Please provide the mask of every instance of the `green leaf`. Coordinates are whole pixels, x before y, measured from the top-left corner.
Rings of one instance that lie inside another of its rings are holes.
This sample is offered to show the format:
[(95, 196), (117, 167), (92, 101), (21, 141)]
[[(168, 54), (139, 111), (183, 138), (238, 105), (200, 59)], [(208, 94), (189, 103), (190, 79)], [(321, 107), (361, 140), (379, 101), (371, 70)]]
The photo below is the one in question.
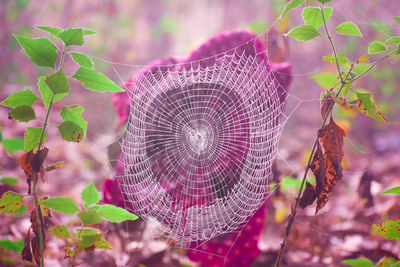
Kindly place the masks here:
[(76, 230), (77, 235), (81, 236), (82, 238), (82, 236), (93, 235), (99, 233), (99, 230), (95, 228), (84, 228), (80, 229), (81, 228), (77, 229)]
[(386, 221), (379, 225), (377, 225), (373, 224), (372, 227), (376, 233), (382, 236), (387, 239), (394, 240), (400, 240), (400, 220), (389, 220), (391, 221)]
[(311, 75), (311, 79), (312, 79), (318, 83), (318, 85), (325, 89), (329, 89), (333, 87), (337, 82), (337, 75), (333, 73), (318, 73)]
[(46, 199), (40, 202), (39, 204), (47, 207), (56, 211), (66, 214), (75, 214), (79, 209), (75, 202), (70, 198), (68, 197), (56, 197), (52, 198)]
[(285, 6), (284, 10), (281, 15), (281, 18), (283, 18), (290, 10), (295, 8), (302, 4), (305, 1), (303, 0), (292, 0)]
[(371, 66), (371, 64), (361, 64), (354, 66), (353, 71), (354, 72), (358, 74), (359, 75), (360, 75), (366, 72)]
[(49, 33), (54, 37), (56, 38), (60, 38), (59, 35), (59, 33), (63, 31), (62, 29), (56, 27), (44, 26), (37, 26), (35, 27), (41, 30), (45, 31)]
[(27, 89), (22, 91), (16, 92), (8, 96), (5, 100), (0, 103), (0, 105), (2, 105), (14, 108), (18, 106), (22, 106), (23, 105), (27, 106), (31, 106), (39, 99), (31, 90)]
[(386, 44), (396, 44), (400, 43), (400, 36), (393, 36), (389, 38), (383, 43)]
[(70, 87), (63, 70), (61, 68), (61, 70), (45, 78), (45, 82), (49, 89), (55, 94), (64, 94), (69, 92)]
[(349, 21), (348, 21), (341, 24), (336, 27), (336, 32), (340, 34), (346, 35), (350, 35), (361, 36), (362, 38), (362, 34), (358, 26), (353, 23)]
[(3, 194), (0, 199), (0, 212), (13, 213), (17, 211), (21, 207), (24, 196), (20, 194), (18, 194), (14, 192), (8, 191)]
[(83, 130), (80, 126), (75, 123), (71, 121), (64, 121), (60, 126), (59, 124), (58, 128), (60, 135), (64, 140), (74, 142), (80, 142), (82, 139), (84, 135), (84, 131)]
[(62, 109), (60, 114), (63, 120), (66, 121), (72, 121), (82, 129), (84, 133), (84, 136), (86, 136), (88, 122), (82, 117), (82, 113), (86, 110), (84, 108), (79, 105), (73, 105), (71, 106), (62, 106)]
[(385, 44), (379, 41), (374, 41), (370, 43), (368, 47), (368, 54), (373, 54), (382, 52), (386, 52), (386, 48)]
[(119, 92), (123, 92), (124, 90), (104, 75), (94, 70), (82, 67), (77, 70), (77, 71), (72, 77), (82, 82), (84, 87), (88, 88), (89, 89), (101, 92), (108, 91)]
[[(45, 82), (46, 76), (45, 78), (44, 76), (39, 78), (38, 87), (39, 85), (39, 90), (42, 96), (43, 103), (47, 109), (48, 107), (49, 109), (50, 102), (53, 95), (53, 93), (50, 89), (46, 84)], [(55, 94), (54, 97), (53, 102), (55, 102), (63, 98), (63, 97), (68, 94), (66, 93), (62, 94)]]
[(101, 207), (99, 211), (99, 214), (105, 218), (107, 220), (111, 222), (121, 222), (127, 220), (135, 220), (139, 217), (122, 208), (107, 204)]
[(78, 66), (85, 67), (91, 69), (92, 69), (94, 65), (92, 61), (86, 54), (74, 52), (72, 52), (70, 53), (74, 61), (80, 65)]
[(96, 240), (95, 247), (95, 248), (100, 249), (113, 250), (113, 249), (109, 243), (102, 237), (97, 241)]
[(361, 267), (374, 267), (374, 264), (368, 259), (361, 257), (362, 258), (354, 259), (348, 259), (343, 261), (342, 263), (350, 266)]
[(96, 244), (95, 243), (101, 239), (103, 234), (101, 233), (98, 234), (88, 235), (81, 236), (81, 238), (79, 241), (79, 249), (84, 249), (92, 246)]
[(12, 154), (14, 154), (17, 152), (24, 150), (24, 140), (20, 138), (3, 138), (2, 142), (3, 148)]
[(57, 225), (50, 229), (49, 228), (49, 232), (54, 236), (57, 238), (61, 239), (65, 239), (70, 237), (71, 236), (69, 231), (67, 227), (64, 225)]
[[(322, 15), (320, 9), (315, 7), (305, 7), (307, 8), (303, 8), (303, 10), (302, 15), (305, 23), (314, 27), (317, 29), (321, 27), (324, 23)], [(324, 15), (326, 22), (328, 22), (333, 12), (333, 8), (331, 7), (325, 7), (324, 10)]]
[(394, 187), (384, 191), (385, 192), (380, 193), (380, 195), (387, 194), (395, 194), (400, 195), (400, 186), (395, 186), (397, 187)]
[(83, 211), (78, 213), (78, 217), (79, 217), (84, 226), (96, 224), (100, 224), (102, 222), (102, 218), (101, 217), (96, 210), (90, 210), (86, 211)]
[(6, 248), (7, 250), (11, 250), (18, 253), (21, 253), (22, 250), (24, 245), (24, 240), (12, 241), (8, 239), (3, 239), (5, 240), (0, 240), (0, 247)]
[(21, 122), (27, 122), (36, 119), (36, 116), (34, 111), (32, 107), (24, 105), (22, 106), (18, 106), (12, 110), (10, 111), (9, 116), (13, 119), (17, 120)]
[[(347, 57), (342, 53), (338, 53), (337, 56), (338, 61), (339, 65), (344, 65), (349, 62), (348, 61)], [(334, 54), (333, 54), (326, 56), (322, 57), (323, 60), (330, 63), (336, 64), (336, 63), (335, 59)]]
[[(42, 131), (42, 128), (30, 127), (28, 127), (24, 135), (24, 147), (26, 152), (30, 152), (32, 149), (36, 148), (39, 144)], [(44, 143), (47, 139), (47, 135), (48, 134), (44, 133), (43, 140)]]
[(394, 18), (399, 24), (400, 22), (400, 17), (395, 16)]
[(12, 186), (16, 185), (19, 181), (19, 179), (14, 177), (4, 177), (0, 179), (1, 182), (8, 185)]
[(28, 38), (15, 34), (14, 36), (17, 40), (19, 44), (23, 47), (23, 52), (29, 56), (31, 61), (38, 66), (55, 68), (55, 64), (57, 59), (57, 47), (51, 42), (46, 38), (42, 38), (32, 39)]
[(383, 115), (377, 108), (372, 98), (372, 94), (368, 93), (356, 92), (356, 94), (358, 98), (359, 103), (358, 107), (359, 111), (366, 115), (379, 121), (385, 122), (389, 124), (393, 124), (391, 122), (386, 119)]
[(81, 199), (89, 206), (93, 205), (98, 203), (100, 199), (98, 191), (95, 186), (93, 182), (92, 182), (87, 186), (85, 187), (81, 194)]
[(317, 1), (323, 4), (325, 4), (334, 0), (319, 0)]
[(81, 28), (69, 28), (59, 33), (59, 36), (63, 41), (66, 46), (75, 45), (76, 45), (80, 46), (84, 44), (84, 40), (83, 35), (84, 37), (83, 29)]
[(87, 29), (83, 29), (83, 34), (86, 35), (96, 34), (96, 32), (92, 30)]
[(312, 39), (318, 36), (320, 36), (320, 34), (317, 29), (310, 25), (301, 25), (301, 26), (294, 28), (287, 33), (288, 36), (291, 36), (297, 40), (303, 41), (307, 41)]

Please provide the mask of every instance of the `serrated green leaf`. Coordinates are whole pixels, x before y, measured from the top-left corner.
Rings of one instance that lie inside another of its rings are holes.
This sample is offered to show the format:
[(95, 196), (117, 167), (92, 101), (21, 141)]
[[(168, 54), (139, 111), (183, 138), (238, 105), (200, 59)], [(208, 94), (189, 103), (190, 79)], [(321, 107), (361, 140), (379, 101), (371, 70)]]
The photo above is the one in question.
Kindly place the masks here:
[(320, 34), (317, 29), (310, 25), (302, 25), (300, 26), (292, 29), (286, 34), (300, 41), (307, 41), (312, 39), (318, 36), (320, 36)]
[(23, 47), (23, 52), (29, 56), (30, 60), (38, 66), (55, 68), (55, 64), (57, 59), (57, 47), (51, 42), (46, 38), (42, 38), (32, 39), (28, 38), (15, 34), (13, 35), (17, 40), (19, 44)]
[(386, 221), (379, 225), (377, 225), (373, 224), (372, 227), (376, 233), (382, 236), (387, 239), (394, 240), (400, 240), (400, 220), (389, 220), (391, 221)]
[(22, 91), (16, 92), (8, 96), (5, 100), (0, 103), (0, 105), (2, 105), (14, 108), (18, 106), (22, 106), (23, 105), (27, 106), (31, 106), (39, 99), (31, 90), (27, 89)]
[(11, 110), (9, 114), (10, 118), (17, 120), (20, 122), (27, 122), (36, 119), (36, 116), (34, 111), (32, 107), (24, 105), (22, 106), (18, 106), (15, 108)]
[[(30, 152), (32, 149), (36, 148), (39, 144), (42, 131), (42, 128), (32, 127), (28, 127), (24, 135), (24, 147), (26, 152)], [(44, 133), (43, 140), (44, 143), (47, 139), (47, 135), (48, 134)]]
[(128, 220), (135, 220), (139, 217), (122, 208), (107, 204), (106, 205), (102, 205), (102, 206), (99, 211), (99, 214), (105, 218), (107, 220), (111, 222), (120, 222)]
[(63, 70), (62, 68), (61, 70), (45, 78), (45, 82), (48, 87), (55, 95), (58, 94), (65, 94), (69, 92), (70, 87)]
[[(48, 107), (49, 109), (50, 102), (53, 95), (53, 93), (47, 85), (46, 86), (45, 79), (47, 77), (43, 76), (41, 77), (40, 77), (38, 82), (39, 90), (42, 96), (43, 103), (47, 109)], [(63, 94), (55, 94), (54, 97), (53, 102), (55, 102), (61, 99), (66, 95), (69, 93), (65, 93)]]
[(59, 35), (59, 33), (63, 31), (62, 29), (56, 27), (44, 26), (37, 26), (35, 27), (41, 30), (45, 31), (49, 33), (54, 37), (56, 38), (60, 38)]
[(102, 222), (102, 218), (98, 213), (96, 210), (86, 210), (88, 211), (83, 211), (78, 213), (78, 217), (79, 217), (81, 221), (84, 226), (96, 224), (100, 224)]
[(80, 249), (84, 249), (92, 246), (96, 244), (95, 243), (101, 239), (103, 234), (102, 233), (98, 233), (100, 234), (88, 235), (81, 236), (81, 238), (79, 241), (79, 247)]
[(64, 225), (57, 225), (50, 229), (49, 228), (49, 232), (54, 236), (57, 238), (61, 239), (65, 239), (70, 237), (71, 236), (69, 231), (67, 227)]
[(72, 52), (70, 53), (74, 61), (80, 65), (78, 66), (85, 67), (91, 69), (92, 69), (94, 65), (92, 61), (86, 54), (74, 52)]
[[(342, 53), (338, 53), (337, 56), (338, 61), (339, 65), (344, 65), (349, 62), (348, 61), (347, 57)], [(322, 57), (323, 60), (330, 63), (336, 64), (336, 60), (335, 59), (334, 54), (333, 54), (326, 56)]]
[(399, 24), (400, 22), (400, 17), (395, 16), (394, 18)]
[(108, 91), (117, 92), (121, 92), (125, 91), (106, 76), (92, 69), (82, 67), (77, 70), (77, 71), (72, 77), (82, 82), (84, 87), (85, 87), (89, 89), (101, 92)]
[(385, 44), (379, 41), (374, 41), (370, 43), (368, 47), (368, 54), (373, 54), (382, 52), (386, 52), (386, 48)]
[(80, 142), (82, 139), (84, 135), (84, 131), (83, 130), (80, 126), (75, 123), (71, 121), (64, 121), (60, 126), (59, 124), (58, 128), (60, 135), (64, 140), (74, 142)]
[[(307, 8), (303, 8), (302, 16), (305, 23), (314, 27), (317, 29), (321, 27), (324, 23), (322, 15), (320, 9), (315, 7), (305, 7)], [(324, 16), (327, 23), (328, 23), (333, 12), (333, 8), (331, 7), (325, 7), (324, 10)]]
[(83, 35), (84, 37), (84, 32), (82, 28), (70, 28), (63, 31), (58, 34), (59, 36), (63, 41), (66, 46), (76, 45), (80, 46), (84, 44), (84, 40)]
[(389, 124), (393, 124), (389, 121), (388, 121), (378, 109), (375, 103), (372, 98), (372, 94), (368, 93), (355, 92), (358, 98), (359, 103), (358, 108), (359, 111), (366, 115), (379, 121), (385, 122)]
[(348, 21), (341, 24), (336, 27), (336, 32), (340, 34), (347, 35), (361, 36), (362, 38), (362, 34), (360, 30), (357, 25), (356, 25), (352, 22)]
[(5, 240), (0, 240), (0, 247), (6, 248), (7, 250), (11, 250), (18, 253), (21, 253), (22, 250), (24, 245), (24, 240), (12, 241), (8, 239), (3, 239)]
[(46, 199), (40, 202), (39, 204), (47, 207), (53, 210), (66, 214), (75, 214), (79, 209), (77, 205), (71, 198), (67, 197), (56, 197), (52, 198)]
[(70, 106), (62, 106), (60, 115), (64, 121), (71, 121), (78, 125), (83, 130), (84, 134), (85, 137), (86, 135), (88, 122), (83, 118), (82, 114), (85, 110), (84, 108), (79, 105), (74, 105)]
[(292, 0), (285, 6), (284, 10), (281, 15), (281, 18), (283, 18), (290, 10), (295, 8), (302, 4), (305, 1), (303, 0)]
[(113, 249), (109, 243), (102, 237), (97, 241), (96, 240), (95, 247), (95, 248), (100, 249), (113, 250)]
[(24, 140), (20, 138), (3, 138), (2, 141), (3, 148), (12, 154), (14, 154), (17, 152), (24, 150)]
[(83, 34), (86, 35), (96, 34), (98, 32), (91, 30), (87, 29), (83, 29)]
[(12, 186), (16, 185), (19, 181), (19, 179), (15, 177), (4, 177), (0, 179), (1, 182), (8, 185)]
[(319, 0), (317, 1), (323, 4), (325, 4), (334, 0)]
[(396, 44), (400, 43), (400, 36), (393, 36), (389, 38), (383, 43), (386, 44)]
[(318, 83), (318, 85), (325, 89), (329, 89), (333, 87), (337, 82), (338, 81), (337, 76), (336, 74), (332, 73), (318, 73), (311, 75), (311, 79), (312, 79)]
[(96, 204), (99, 202), (100, 198), (98, 191), (95, 186), (93, 182), (92, 181), (89, 185), (84, 188), (81, 194), (81, 199), (89, 206)]
[(361, 257), (362, 258), (354, 259), (348, 259), (343, 261), (342, 263), (350, 266), (361, 267), (372, 267), (374, 266), (372, 262), (369, 259)]
[(13, 213), (17, 211), (21, 207), (24, 196), (20, 194), (18, 194), (14, 192), (9, 191), (2, 194), (2, 195), (0, 199), (0, 212)]
[(380, 193), (380, 195), (387, 194), (395, 194), (400, 195), (400, 186), (395, 186), (397, 187), (394, 187), (384, 191), (385, 192)]

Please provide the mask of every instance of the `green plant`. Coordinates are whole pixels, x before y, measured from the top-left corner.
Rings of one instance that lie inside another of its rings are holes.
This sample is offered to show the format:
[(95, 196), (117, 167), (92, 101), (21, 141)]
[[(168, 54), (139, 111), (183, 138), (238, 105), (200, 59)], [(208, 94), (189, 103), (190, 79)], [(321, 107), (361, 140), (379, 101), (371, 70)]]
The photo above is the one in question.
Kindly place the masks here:
[[(355, 88), (357, 81), (368, 73), (380, 62), (386, 59), (400, 54), (400, 37), (393, 36), (384, 41), (373, 40), (368, 47), (368, 54), (384, 54), (371, 64), (368, 56), (362, 56), (356, 62), (352, 62), (342, 53), (338, 53), (332, 35), (328, 27), (328, 23), (333, 13), (333, 8), (325, 5), (334, 0), (316, 0), (317, 6), (303, 7), (302, 14), (305, 23), (290, 30), (286, 35), (301, 41), (308, 41), (318, 37), (324, 37), (329, 41), (333, 54), (322, 57), (324, 61), (335, 65), (337, 73), (318, 73), (311, 77), (325, 90), (321, 95), (321, 113), (323, 121), (311, 151), (297, 197), (292, 207), (291, 213), (288, 217), (285, 231), (275, 266), (280, 266), (281, 259), (286, 245), (286, 241), (297, 213), (298, 206), (304, 208), (316, 201), (316, 214), (324, 207), (337, 182), (342, 178), (343, 143), (346, 134), (335, 122), (332, 115), (333, 106), (337, 104), (346, 109), (356, 110), (376, 120), (391, 124), (378, 109), (371, 93)], [(357, 25), (350, 21), (346, 21), (336, 26), (335, 32), (340, 35), (362, 36), (362, 32)], [(281, 16), (282, 19), (288, 12), (304, 3), (304, 0), (291, 0), (286, 6)], [(310, 168), (315, 175), (315, 186), (307, 181), (307, 175)], [(400, 23), (399, 17), (395, 17), (396, 21)]]
[[(45, 119), (42, 127), (27, 127), (23, 140), (16, 138), (2, 139), (3, 147), (12, 153), (24, 149), (26, 153), (20, 159), (21, 165), (25, 172), (28, 186), (28, 194), (32, 196), (35, 206), (30, 215), (31, 227), (28, 231), (22, 253), (23, 259), (32, 260), (32, 254), (38, 266), (44, 266), (45, 238), (47, 227), (46, 218), (50, 214), (49, 209), (69, 214), (77, 214), (82, 225), (80, 229), (70, 234), (65, 226), (56, 226), (49, 232), (59, 238), (63, 238), (74, 247), (67, 249), (67, 255), (72, 257), (71, 264), (74, 264), (76, 256), (85, 248), (93, 247), (107, 249), (111, 248), (97, 229), (84, 228), (84, 226), (101, 223), (103, 219), (113, 222), (136, 219), (136, 216), (123, 209), (110, 205), (97, 205), (99, 198), (97, 190), (92, 183), (82, 191), (83, 209), (79, 208), (72, 199), (64, 197), (49, 198), (41, 196), (37, 189), (39, 178), (46, 172), (62, 167), (66, 162), (61, 162), (52, 166), (42, 167), (49, 151), (44, 145), (47, 138), (46, 130), (50, 113), (55, 103), (70, 93), (70, 79), (78, 80), (88, 89), (101, 92), (108, 91), (116, 92), (125, 91), (104, 75), (95, 70), (93, 62), (86, 54), (68, 51), (71, 46), (83, 46), (86, 35), (96, 34), (93, 31), (81, 28), (70, 28), (64, 30), (56, 27), (38, 26), (37, 28), (50, 34), (61, 48), (57, 47), (49, 38), (28, 38), (14, 33), (14, 36), (32, 62), (38, 66), (50, 69), (49, 74), (38, 78), (38, 89), (40, 96), (29, 89), (13, 93), (4, 100), (0, 104), (10, 108), (9, 117), (20, 122), (26, 122), (37, 119), (33, 104), (40, 100), (47, 110)], [(78, 104), (70, 106), (61, 106), (60, 116), (64, 120), (57, 128), (62, 139), (73, 142), (78, 142), (85, 138), (87, 129), (87, 122), (81, 114), (86, 110)], [(17, 213), (21, 208), (24, 195), (9, 191), (3, 194), (0, 200), (0, 211), (4, 213)], [(64, 62), (65, 56), (70, 56), (79, 66), (73, 75), (67, 76), (64, 72)], [(1, 181), (9, 183), (13, 181), (5, 177)], [(31, 228), (35, 236), (31, 239), (30, 234)]]

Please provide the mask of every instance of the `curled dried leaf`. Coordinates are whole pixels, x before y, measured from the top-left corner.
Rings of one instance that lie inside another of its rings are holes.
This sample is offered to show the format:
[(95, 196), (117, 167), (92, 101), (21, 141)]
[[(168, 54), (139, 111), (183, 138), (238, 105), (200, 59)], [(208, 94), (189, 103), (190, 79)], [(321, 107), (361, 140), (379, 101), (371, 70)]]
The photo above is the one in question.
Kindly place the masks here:
[(317, 200), (316, 215), (325, 205), (328, 200), (329, 196), (333, 191), (337, 182), (343, 177), (342, 170), (343, 148), (345, 132), (336, 124), (331, 117), (329, 124), (319, 130), (319, 135), (316, 152), (315, 152), (310, 166), (316, 178), (316, 186), (314, 187), (308, 183), (299, 204), (303, 208), (313, 203), (316, 198)]

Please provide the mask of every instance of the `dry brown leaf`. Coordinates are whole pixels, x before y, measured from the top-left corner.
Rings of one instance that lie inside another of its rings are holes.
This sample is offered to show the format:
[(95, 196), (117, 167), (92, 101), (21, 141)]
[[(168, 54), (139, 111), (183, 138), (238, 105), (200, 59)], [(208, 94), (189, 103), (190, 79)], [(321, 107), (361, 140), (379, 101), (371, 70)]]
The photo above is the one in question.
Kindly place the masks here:
[(317, 148), (316, 152), (314, 154), (310, 167), (316, 178), (316, 185), (315, 187), (308, 183), (299, 204), (303, 208), (313, 203), (316, 198), (317, 200), (316, 214), (326, 205), (329, 195), (333, 192), (334, 188), (337, 183), (343, 176), (341, 163), (343, 158), (343, 147), (345, 132), (336, 124), (331, 117), (329, 124), (319, 130)]

